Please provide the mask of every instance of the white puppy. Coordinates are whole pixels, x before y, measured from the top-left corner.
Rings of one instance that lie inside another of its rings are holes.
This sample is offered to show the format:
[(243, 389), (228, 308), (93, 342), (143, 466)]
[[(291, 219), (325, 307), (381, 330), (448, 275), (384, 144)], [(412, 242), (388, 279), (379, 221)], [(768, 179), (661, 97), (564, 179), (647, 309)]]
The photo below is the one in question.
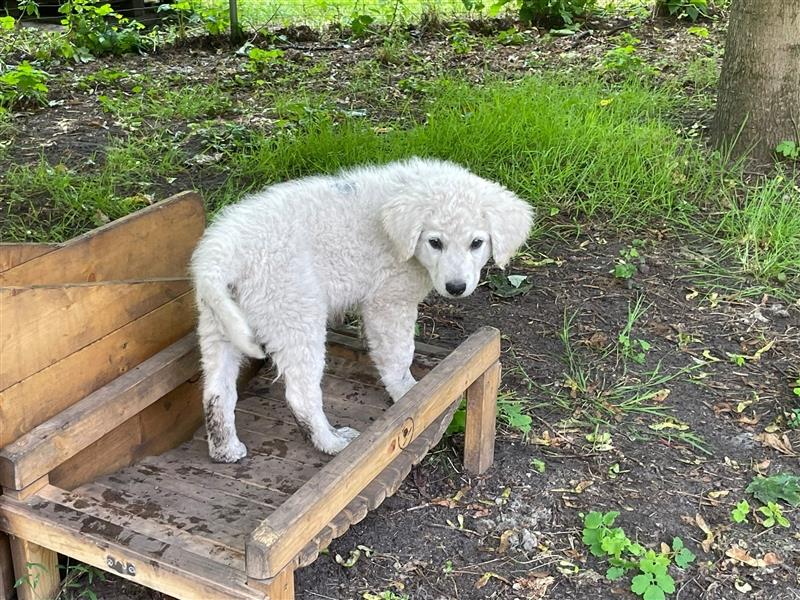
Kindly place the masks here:
[(320, 451), (331, 454), (339, 453), (359, 432), (347, 427), (333, 428), (324, 414), (320, 384), (325, 360), (326, 323), (331, 318), (356, 307), (361, 313), (370, 353), (391, 399), (398, 400), (416, 383), (409, 370), (415, 349), (413, 337), (418, 305), (433, 288), (447, 298), (468, 296), (478, 286), (480, 271), (491, 255), (502, 269), (527, 238), (533, 218), (530, 206), (501, 185), (482, 179), (454, 163), (416, 158), (383, 166), (355, 168), (333, 176), (312, 177), (274, 185), (225, 209), (208, 229), (194, 252), (191, 265), (199, 312), (198, 332), (204, 373), (204, 406), (211, 459), (233, 463), (247, 454), (235, 431), (236, 379), (243, 356), (261, 358), (268, 354), (285, 380), (286, 399), (300, 427)]

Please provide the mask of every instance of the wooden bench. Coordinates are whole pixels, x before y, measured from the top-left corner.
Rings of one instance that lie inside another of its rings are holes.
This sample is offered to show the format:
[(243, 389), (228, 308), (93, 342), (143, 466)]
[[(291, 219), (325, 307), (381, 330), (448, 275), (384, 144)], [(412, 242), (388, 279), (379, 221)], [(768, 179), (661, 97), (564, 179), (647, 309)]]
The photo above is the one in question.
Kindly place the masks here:
[(204, 227), (203, 206), (196, 194), (184, 193), (62, 245), (0, 245), (0, 495), (0, 529), (12, 537), (0, 540), (0, 599), (10, 597), (10, 578), (24, 581), (16, 590), (21, 600), (54, 597), (60, 586), (57, 554), (64, 554), (178, 598), (292, 599), (294, 570), (312, 562), (321, 550), (394, 492), (411, 469), (439, 441), (463, 395), (468, 396), (464, 467), (477, 474), (486, 470), (493, 459), (495, 400), (499, 379), (499, 332), (490, 328), (481, 329), (451, 353), (420, 343), (414, 362), (420, 381), (397, 405), (390, 402), (360, 341), (351, 335), (330, 331), (324, 390), (326, 411), (333, 422), (356, 427), (363, 433), (335, 458), (316, 451), (301, 435), (283, 400), (282, 386), (266, 365), (252, 364), (241, 383), (236, 426), (250, 453), (237, 464), (216, 464), (209, 461), (202, 423), (199, 354), (193, 332), (193, 298), (185, 275), (188, 258)]

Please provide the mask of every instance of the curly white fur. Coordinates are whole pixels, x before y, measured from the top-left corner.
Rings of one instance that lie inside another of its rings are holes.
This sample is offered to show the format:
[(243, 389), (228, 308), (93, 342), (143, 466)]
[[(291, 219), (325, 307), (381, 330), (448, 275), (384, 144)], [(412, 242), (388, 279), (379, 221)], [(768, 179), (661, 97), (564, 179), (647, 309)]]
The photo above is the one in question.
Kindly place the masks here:
[(470, 295), (479, 282), (480, 271), (491, 255), (502, 269), (529, 235), (533, 214), (530, 206), (501, 185), (482, 179), (454, 163), (416, 158), (381, 166), (356, 168), (331, 176), (311, 177), (274, 185), (225, 209), (208, 229), (194, 252), (191, 265), (199, 312), (198, 330), (204, 373), (204, 402), (210, 455), (215, 461), (234, 462), (247, 454), (235, 431), (236, 380), (242, 356), (263, 357), (268, 353), (285, 379), (286, 399), (301, 427), (319, 450), (335, 455), (359, 433), (351, 428), (333, 428), (324, 415), (320, 385), (324, 364), (326, 322), (333, 316), (355, 308), (361, 311), (370, 354), (393, 401), (399, 399), (416, 383), (409, 370), (414, 352), (413, 334), (418, 305), (432, 289), (447, 297)]

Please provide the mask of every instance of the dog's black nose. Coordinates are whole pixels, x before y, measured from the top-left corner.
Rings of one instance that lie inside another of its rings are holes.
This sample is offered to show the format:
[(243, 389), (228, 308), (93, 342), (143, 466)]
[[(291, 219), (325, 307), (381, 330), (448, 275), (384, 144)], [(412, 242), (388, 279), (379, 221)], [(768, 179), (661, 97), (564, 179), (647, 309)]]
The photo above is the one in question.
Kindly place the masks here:
[(460, 296), (465, 291), (466, 287), (466, 282), (447, 282), (445, 287), (448, 293), (454, 296)]

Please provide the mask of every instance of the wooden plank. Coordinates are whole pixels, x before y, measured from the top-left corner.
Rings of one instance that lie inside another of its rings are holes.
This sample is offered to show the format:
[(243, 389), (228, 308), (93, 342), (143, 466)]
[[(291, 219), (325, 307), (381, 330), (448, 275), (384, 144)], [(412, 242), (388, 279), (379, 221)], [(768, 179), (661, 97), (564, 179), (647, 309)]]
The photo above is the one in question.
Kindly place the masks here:
[(130, 464), (136, 458), (136, 450), (142, 443), (142, 434), (139, 414), (101, 438), (56, 468), (50, 473), (49, 478), (54, 485), (69, 490), (98, 476), (115, 471)]
[(37, 427), (0, 451), (0, 483), (6, 487), (20, 489), (42, 476), (135, 415), (167, 393), (197, 374), (199, 370), (199, 352), (194, 334), (190, 334)]
[(5, 446), (90, 393), (107, 384), (115, 378), (184, 336), (193, 329), (195, 300), (191, 291), (186, 293), (114, 331), (72, 354), (0, 392), (0, 447)]
[(175, 544), (171, 544), (128, 530), (108, 521), (35, 497), (26, 502), (17, 502), (0, 495), (0, 527), (23, 539), (77, 559), (122, 577), (180, 599), (193, 600), (200, 598), (226, 598), (248, 600), (264, 600), (265, 594), (246, 585), (244, 575), (217, 562), (187, 551)]
[(54, 484), (66, 489), (70, 489), (101, 476), (125, 467), (142, 457), (161, 453), (188, 440), (202, 421), (201, 387), (199, 382), (187, 382), (169, 393), (135, 417), (129, 420), (65, 462), (51, 473), (50, 478)]
[[(218, 475), (206, 468), (210, 461), (206, 456), (202, 463), (189, 463), (181, 452), (173, 452), (166, 455), (145, 458), (125, 471), (135, 470), (161, 487), (178, 491), (187, 486), (207, 490), (212, 493), (218, 493), (235, 498), (240, 498), (253, 502), (271, 510), (278, 506), (288, 498), (289, 494), (237, 479)], [(112, 482), (120, 476), (116, 474), (102, 480), (100, 482)]]
[[(39, 493), (39, 497), (80, 512), (91, 515), (135, 532), (169, 543), (173, 543), (195, 554), (214, 560), (243, 571), (244, 567), (244, 556), (243, 547), (237, 550), (192, 533), (163, 520), (158, 521), (151, 518), (143, 518), (125, 509), (108, 503), (89, 494), (83, 494), (80, 489), (73, 492), (66, 491), (50, 485)], [(199, 517), (195, 520), (202, 526)]]
[[(259, 518), (271, 513), (273, 509), (264, 507), (242, 499), (209, 492), (204, 499), (201, 488), (185, 486), (178, 490), (165, 488), (142, 477), (124, 476), (109, 485), (96, 482), (85, 484), (75, 490), (81, 497), (93, 499), (115, 508), (169, 527), (174, 527), (209, 542), (223, 545), (232, 550), (243, 552), (246, 537), (250, 530), (259, 522)], [(170, 543), (179, 543), (174, 540)]]
[(186, 293), (191, 288), (187, 279), (162, 279), (156, 280), (16, 288), (0, 288), (0, 390), (5, 389), (162, 305)]
[(11, 536), (11, 549), (16, 581), (23, 581), (16, 589), (18, 600), (38, 600), (56, 598), (60, 590), (60, 576), (57, 553), (23, 538)]
[(466, 426), (465, 432), (464, 467), (469, 471), (478, 475), (483, 474), (493, 463), (496, 422), (496, 402), (501, 374), (501, 367), (499, 361), (493, 365), (472, 384), (467, 391)]
[(184, 192), (63, 243), (53, 250), (19, 264), (0, 273), (0, 285), (7, 286), (88, 282), (165, 277), (185, 277), (190, 256), (205, 226), (204, 207), (199, 195), (193, 192)]
[(26, 243), (0, 243), (0, 273), (4, 272), (23, 263), (56, 249), (58, 246), (54, 244)]
[(10, 600), (14, 592), (13, 586), (15, 579), (13, 573), (12, 559), (8, 536), (4, 533), (0, 533), (0, 600)]
[(321, 454), (318, 462), (306, 464), (288, 460), (275, 456), (253, 452), (237, 463), (219, 463), (209, 462), (207, 443), (201, 439), (195, 439), (184, 444), (169, 455), (169, 460), (194, 465), (203, 465), (203, 469), (218, 477), (226, 479), (236, 479), (245, 484), (264, 488), (290, 496), (322, 468), (329, 458)]
[[(163, 453), (191, 439), (192, 435), (202, 423), (202, 388), (199, 375), (169, 393), (111, 432), (55, 469), (50, 476), (52, 482), (62, 488), (70, 489), (101, 476), (118, 470), (144, 457)], [(258, 370), (263, 361), (249, 361), (243, 365), (240, 371), (239, 387), (243, 387)]]
[(276, 511), (261, 523), (250, 535), (246, 548), (247, 575), (255, 579), (266, 579), (277, 575), (303, 548), (307, 542), (335, 516), (410, 443), (430, 425), (445, 410), (488, 368), (500, 358), (500, 336), (497, 329), (486, 327), (471, 336), (436, 367), (405, 396), (404, 400), (388, 409), (383, 419), (358, 437)]
[(256, 589), (263, 590), (270, 600), (294, 600), (295, 596), (294, 589), (294, 568), (287, 567), (272, 580), (268, 583), (258, 580), (248, 579), (248, 584)]

